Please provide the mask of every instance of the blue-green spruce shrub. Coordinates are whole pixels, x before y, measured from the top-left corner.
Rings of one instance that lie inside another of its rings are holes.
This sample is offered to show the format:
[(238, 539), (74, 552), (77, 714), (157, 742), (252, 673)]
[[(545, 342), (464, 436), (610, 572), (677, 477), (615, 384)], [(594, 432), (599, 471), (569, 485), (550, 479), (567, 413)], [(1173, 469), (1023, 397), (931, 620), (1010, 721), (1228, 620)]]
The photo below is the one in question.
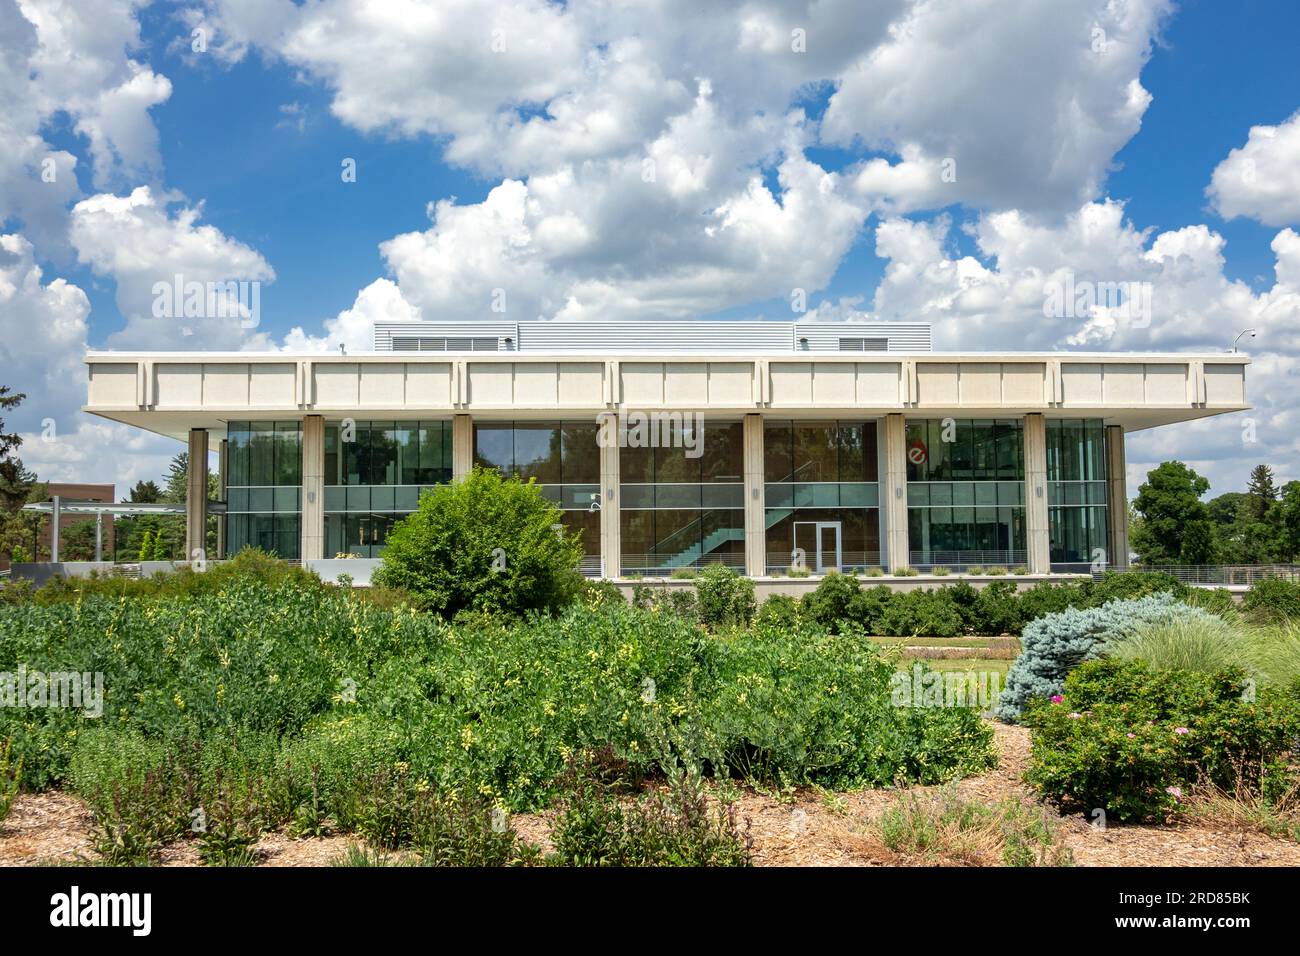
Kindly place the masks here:
[(1170, 593), (1162, 592), (1131, 600), (1116, 600), (1094, 608), (1072, 608), (1038, 618), (1025, 626), (1021, 638), (1022, 650), (1008, 672), (995, 714), (1002, 721), (1015, 722), (1032, 698), (1048, 698), (1061, 692), (1068, 672), (1083, 662), (1101, 657), (1106, 643), (1127, 636), (1146, 624), (1169, 622), (1184, 618), (1212, 618), (1207, 612), (1180, 602)]

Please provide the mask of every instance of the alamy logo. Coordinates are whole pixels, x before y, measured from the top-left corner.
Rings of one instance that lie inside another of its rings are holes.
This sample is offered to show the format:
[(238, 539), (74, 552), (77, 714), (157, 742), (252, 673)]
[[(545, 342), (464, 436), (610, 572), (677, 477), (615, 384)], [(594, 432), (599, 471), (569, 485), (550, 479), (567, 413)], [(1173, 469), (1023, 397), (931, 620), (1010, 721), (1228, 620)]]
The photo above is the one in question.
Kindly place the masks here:
[(68, 893), (56, 893), (51, 898), (50, 926), (62, 928), (91, 927), (130, 927), (136, 937), (149, 936), (151, 931), (151, 893), (82, 893), (75, 884)]
[(698, 458), (703, 455), (704, 429), (704, 417), (702, 413), (627, 411), (620, 417), (609, 411), (597, 414), (598, 431), (597, 440), (598, 447), (641, 448), (683, 448), (687, 458)]
[(151, 290), (153, 295), (152, 314), (154, 318), (239, 319), (241, 328), (256, 328), (260, 323), (260, 280), (242, 280), (210, 281), (186, 280), (182, 274), (176, 274), (172, 279), (155, 282)]
[(15, 672), (0, 672), (0, 707), (39, 709), (81, 709), (90, 717), (101, 717), (103, 712), (104, 678), (102, 672), (54, 672), (28, 671), (25, 664), (20, 664)]
[(1104, 310), (1116, 319), (1134, 328), (1148, 328), (1152, 320), (1153, 283), (1141, 281), (1118, 281), (1096, 282), (1085, 280), (1077, 280), (1073, 272), (1067, 271), (1062, 280), (1053, 279), (1044, 285), (1043, 315), (1047, 318), (1089, 319), (1099, 310)]

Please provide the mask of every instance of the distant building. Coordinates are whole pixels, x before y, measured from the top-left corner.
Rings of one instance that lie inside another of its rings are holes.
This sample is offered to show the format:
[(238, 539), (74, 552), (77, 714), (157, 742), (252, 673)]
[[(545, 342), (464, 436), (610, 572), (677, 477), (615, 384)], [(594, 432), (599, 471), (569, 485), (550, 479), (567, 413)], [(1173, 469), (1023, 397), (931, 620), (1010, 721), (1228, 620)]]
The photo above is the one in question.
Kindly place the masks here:
[[(52, 500), (57, 495), (64, 501), (88, 501), (112, 504), (115, 500), (115, 485), (95, 483), (69, 483), (49, 482), (47, 486), (47, 500)], [(63, 559), (68, 560), (68, 532), (71, 527), (88, 521), (92, 526), (96, 520), (94, 516), (64, 513), (60, 520), (60, 539)], [(103, 528), (103, 553), (110, 561), (114, 552), (114, 532), (113, 515), (106, 514), (102, 516)], [(40, 536), (40, 547), (43, 554), (47, 554), (51, 547), (51, 524), (45, 520)]]

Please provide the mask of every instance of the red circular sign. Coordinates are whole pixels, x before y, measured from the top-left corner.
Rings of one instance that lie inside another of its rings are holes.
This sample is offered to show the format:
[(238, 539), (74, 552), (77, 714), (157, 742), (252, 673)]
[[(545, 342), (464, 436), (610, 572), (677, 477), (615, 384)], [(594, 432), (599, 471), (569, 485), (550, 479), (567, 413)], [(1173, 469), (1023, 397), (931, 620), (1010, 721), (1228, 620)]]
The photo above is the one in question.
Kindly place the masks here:
[(924, 442), (915, 439), (909, 446), (907, 454), (908, 461), (915, 465), (920, 465), (925, 463), (928, 458), (928, 450)]

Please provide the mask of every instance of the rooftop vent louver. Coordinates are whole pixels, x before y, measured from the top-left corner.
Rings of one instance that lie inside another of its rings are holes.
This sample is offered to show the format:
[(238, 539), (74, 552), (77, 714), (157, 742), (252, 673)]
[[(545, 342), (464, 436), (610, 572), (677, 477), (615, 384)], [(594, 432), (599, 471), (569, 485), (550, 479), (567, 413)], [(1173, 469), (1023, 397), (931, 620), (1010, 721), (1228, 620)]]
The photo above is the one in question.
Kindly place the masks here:
[(888, 338), (842, 337), (838, 341), (839, 351), (844, 352), (888, 351)]
[(500, 346), (496, 337), (426, 337), (394, 336), (392, 340), (392, 350), (400, 351), (498, 351)]

